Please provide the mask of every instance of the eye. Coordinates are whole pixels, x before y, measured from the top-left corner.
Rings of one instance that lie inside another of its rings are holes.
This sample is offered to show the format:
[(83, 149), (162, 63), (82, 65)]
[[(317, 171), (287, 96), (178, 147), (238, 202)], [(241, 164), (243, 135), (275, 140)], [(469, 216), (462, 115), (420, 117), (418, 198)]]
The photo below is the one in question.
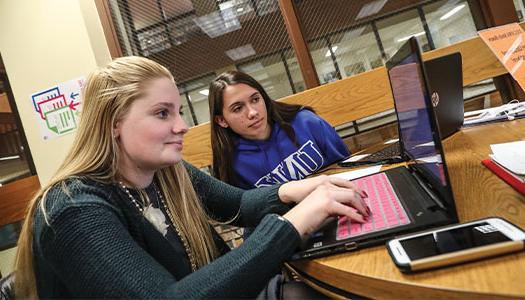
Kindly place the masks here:
[(235, 113), (237, 113), (241, 111), (241, 106), (236, 106), (232, 108), (232, 112)]
[(183, 106), (181, 106), (179, 110), (179, 115), (183, 116), (184, 115)]
[(259, 102), (261, 100), (261, 96), (259, 95), (257, 95), (252, 98), (252, 102), (255, 103)]
[(162, 109), (164, 110), (161, 110), (157, 112), (157, 116), (161, 119), (167, 119), (169, 115), (169, 111), (166, 109)]

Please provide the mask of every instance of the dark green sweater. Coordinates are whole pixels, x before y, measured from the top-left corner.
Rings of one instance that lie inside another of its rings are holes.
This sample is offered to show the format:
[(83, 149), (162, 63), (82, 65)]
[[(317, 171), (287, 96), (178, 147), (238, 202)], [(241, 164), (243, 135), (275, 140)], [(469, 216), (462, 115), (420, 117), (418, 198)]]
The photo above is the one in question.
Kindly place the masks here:
[(301, 241), (292, 225), (277, 215), (286, 212), (288, 208), (278, 198), (277, 191), (279, 186), (246, 191), (229, 186), (207, 175), (190, 165), (186, 165), (194, 186), (206, 209), (215, 219), (230, 220), (240, 208), (240, 216), (234, 224), (240, 226), (257, 226), (251, 237), (239, 247), (229, 252), (225, 251), (223, 241), (217, 241), (218, 248), (225, 254), (208, 265), (191, 274), (186, 253), (178, 240), (178, 245), (167, 241), (138, 211), (130, 201), (124, 191), (115, 184), (100, 184), (87, 179), (76, 179), (67, 181), (69, 196), (57, 186), (48, 193), (46, 205), (48, 225), (44, 222), (42, 211), (38, 210), (35, 217), (34, 236), (35, 267), (39, 297), (44, 298), (236, 298), (256, 297)]

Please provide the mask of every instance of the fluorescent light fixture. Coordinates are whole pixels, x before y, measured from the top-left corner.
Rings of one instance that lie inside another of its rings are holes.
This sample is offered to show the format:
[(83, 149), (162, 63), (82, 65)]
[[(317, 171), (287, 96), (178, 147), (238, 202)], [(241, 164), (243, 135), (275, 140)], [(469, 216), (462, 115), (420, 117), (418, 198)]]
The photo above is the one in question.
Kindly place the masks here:
[(387, 1), (388, 0), (377, 0), (375, 1), (367, 4), (363, 6), (356, 17), (356, 21), (357, 20), (373, 15), (377, 13), (383, 8)]
[(247, 57), (255, 55), (256, 53), (252, 45), (251, 44), (247, 44), (236, 48), (225, 51), (225, 53), (231, 60), (236, 61), (243, 59)]
[(240, 22), (234, 13), (231, 12), (231, 9), (226, 9), (224, 10), (218, 11), (193, 19), (196, 25), (205, 33), (211, 38), (215, 38), (217, 37), (242, 28)]
[(208, 96), (209, 94), (209, 89), (202, 89), (204, 90), (200, 90), (199, 93), (205, 96)]
[(421, 32), (420, 32), (406, 36), (397, 40), (397, 42), (402, 42), (406, 41), (412, 37), (413, 36), (417, 37), (425, 34), (425, 32), (423, 31)]
[(452, 9), (448, 12), (442, 16), (440, 18), (441, 21), (448, 19), (450, 17), (455, 14), (459, 11), (465, 7), (465, 4), (461, 4)]
[(231, 14), (237, 17), (241, 17), (240, 16), (250, 12), (254, 10), (253, 9), (251, 5), (249, 0), (232, 0), (224, 2), (223, 2), (219, 4), (219, 9), (223, 15), (224, 17), (224, 14)]
[[(330, 57), (331, 55), (330, 50), (327, 50), (326, 55), (325, 53), (325, 57)], [(331, 48), (333, 50), (331, 51), (335, 53), (338, 48), (338, 46), (335, 46)]]
[(7, 160), (19, 159), (20, 157), (19, 155), (16, 155), (12, 156), (2, 157), (1, 156), (0, 161)]
[(219, 9), (222, 11), (232, 8), (234, 5), (233, 1), (227, 1), (219, 4)]

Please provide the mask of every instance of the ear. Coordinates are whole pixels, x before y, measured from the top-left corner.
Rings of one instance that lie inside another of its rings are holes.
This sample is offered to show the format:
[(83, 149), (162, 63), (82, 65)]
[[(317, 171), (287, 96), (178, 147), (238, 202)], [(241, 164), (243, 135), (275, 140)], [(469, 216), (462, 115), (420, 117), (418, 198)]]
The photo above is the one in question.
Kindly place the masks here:
[(214, 121), (220, 126), (224, 128), (228, 128), (229, 126), (227, 122), (223, 116), (221, 115), (216, 115), (218, 116), (214, 116)]
[(120, 134), (120, 128), (121, 124), (122, 123), (118, 122), (114, 125), (113, 130), (113, 134), (114, 138), (119, 138)]

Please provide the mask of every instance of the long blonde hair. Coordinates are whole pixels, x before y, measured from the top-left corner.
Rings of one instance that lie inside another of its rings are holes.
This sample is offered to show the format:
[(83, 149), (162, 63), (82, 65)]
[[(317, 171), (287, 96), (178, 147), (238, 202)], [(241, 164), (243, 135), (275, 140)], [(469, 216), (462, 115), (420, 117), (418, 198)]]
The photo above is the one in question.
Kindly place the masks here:
[[(119, 174), (118, 170), (120, 149), (113, 133), (113, 128), (118, 121), (125, 117), (133, 101), (142, 96), (145, 83), (158, 78), (167, 78), (174, 80), (171, 74), (166, 68), (151, 60), (139, 57), (123, 57), (113, 61), (106, 66), (95, 71), (88, 77), (83, 92), (83, 108), (77, 133), (72, 147), (50, 182), (44, 186), (31, 201), (19, 239), (16, 261), (16, 298), (37, 298), (36, 278), (34, 273), (33, 232), (35, 211), (40, 207), (47, 221), (45, 209), (46, 195), (52, 187), (59, 185), (67, 192), (66, 179), (73, 177), (85, 177), (102, 182), (117, 182)], [(187, 240), (198, 268), (206, 265), (219, 255), (213, 239), (208, 218), (196, 193), (183, 163), (179, 162), (175, 165), (158, 170), (155, 174), (155, 179), (168, 204), (168, 208), (175, 219), (176, 225)]]

